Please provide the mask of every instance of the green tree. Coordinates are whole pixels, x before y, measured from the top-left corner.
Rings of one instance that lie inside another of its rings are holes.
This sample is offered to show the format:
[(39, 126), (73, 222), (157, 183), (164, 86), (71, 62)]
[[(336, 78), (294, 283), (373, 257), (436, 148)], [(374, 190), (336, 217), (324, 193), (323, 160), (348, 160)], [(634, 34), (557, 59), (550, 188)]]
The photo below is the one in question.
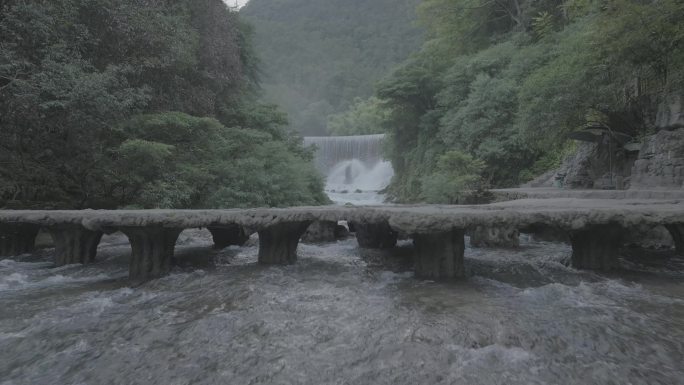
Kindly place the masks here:
[[(250, 29), (220, 0), (147, 1), (67, 0), (57, 2), (7, 0), (0, 2), (0, 150), (0, 206), (10, 203), (14, 206), (69, 208), (112, 208), (132, 205), (142, 207), (208, 207), (214, 197), (213, 191), (243, 182), (220, 177), (224, 169), (264, 154), (266, 148), (279, 148), (271, 156), (302, 167), (292, 171), (291, 195), (266, 192), (273, 197), (264, 201), (266, 205), (311, 204), (322, 203), (322, 184), (310, 165), (312, 154), (284, 126), (287, 119), (273, 107), (260, 103), (255, 55), (251, 47)], [(234, 178), (274, 177), (272, 169), (265, 167), (233, 172)], [(262, 193), (252, 190), (243, 193), (256, 195)]]
[(422, 189), (422, 198), (429, 203), (444, 203), (453, 204), (464, 203), (466, 198), (472, 195), (483, 187), (483, 183), (480, 174), (484, 167), (484, 163), (476, 159), (469, 155), (456, 151), (447, 151), (444, 155), (440, 156), (435, 169), (435, 172), (423, 178)]
[[(397, 173), (388, 191), (399, 201), (413, 201), (436, 197), (425, 190), (429, 185), (438, 190), (448, 185), (439, 173), (433, 175), (442, 156), (451, 151), (466, 154), (483, 163), (482, 176), (488, 184), (498, 187), (514, 186), (555, 165), (568, 147), (566, 134), (596, 123), (637, 138), (652, 131), (659, 105), (683, 89), (684, 69), (680, 64), (684, 54), (682, 47), (684, 3), (677, 0), (654, 1), (628, 0), (510, 0), (500, 1), (470, 0), (425, 0), (419, 12), (427, 30), (427, 40), (420, 51), (380, 82), (376, 95), (388, 113), (383, 124), (388, 133), (388, 151)], [(421, 184), (423, 175), (431, 176)]]
[(147, 208), (161, 207), (184, 208), (229, 207), (262, 207), (292, 205), (322, 204), (327, 202), (321, 180), (308, 157), (302, 157), (290, 150), (287, 143), (273, 138), (269, 133), (237, 128), (227, 128), (213, 118), (199, 118), (176, 112), (138, 116), (127, 123), (125, 130), (131, 138), (122, 144), (119, 150), (121, 157), (118, 166), (128, 194), (122, 201), (128, 201), (137, 206)]
[(355, 99), (353, 105), (345, 112), (329, 116), (327, 124), (327, 130), (330, 134), (339, 136), (342, 135), (363, 135), (384, 133), (383, 125), (388, 118), (388, 111), (383, 106), (378, 98), (373, 97), (365, 100), (360, 98)]

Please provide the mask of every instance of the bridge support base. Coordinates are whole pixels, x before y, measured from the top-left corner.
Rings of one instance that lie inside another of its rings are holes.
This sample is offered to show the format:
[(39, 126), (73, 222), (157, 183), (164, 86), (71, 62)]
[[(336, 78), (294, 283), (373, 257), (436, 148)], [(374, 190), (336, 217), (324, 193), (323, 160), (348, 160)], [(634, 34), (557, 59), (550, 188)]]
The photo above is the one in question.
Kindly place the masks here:
[(103, 234), (102, 232), (89, 230), (79, 225), (72, 225), (47, 228), (54, 242), (56, 251), (55, 262), (55, 266), (60, 266), (72, 264), (86, 264), (94, 261), (97, 253), (97, 248)]
[(427, 234), (417, 234), (413, 236), (415, 248), (415, 274), (417, 278), (440, 280), (450, 279), (465, 276), (464, 261), (464, 251), (465, 247), (464, 236), (464, 231), (460, 229), (452, 229), (454, 230), (439, 233)]
[(239, 225), (235, 224), (231, 225), (216, 227), (210, 227), (207, 229), (211, 232), (214, 243), (214, 248), (221, 249), (234, 245), (239, 246), (243, 246), (249, 239), (250, 235), (246, 233), (245, 229)]
[(40, 228), (39, 226), (28, 224), (0, 224), (0, 257), (7, 257), (30, 253), (34, 250), (36, 237)]
[(607, 271), (611, 270), (617, 266), (618, 254), (622, 239), (622, 230), (618, 225), (608, 224), (606, 225), (595, 225), (584, 229), (571, 232), (570, 237), (573, 252), (572, 255), (572, 267), (579, 269)]
[(183, 229), (154, 227), (143, 227), (139, 228), (122, 228), (121, 230), (128, 238), (131, 244), (132, 252), (129, 270), (129, 278), (138, 281), (142, 281), (157, 278), (166, 275), (170, 271), (171, 261), (173, 257), (175, 244)]
[(665, 226), (671, 235), (675, 245), (675, 249), (677, 254), (681, 256), (684, 255), (684, 224), (673, 224)]
[(389, 249), (394, 247), (397, 242), (398, 234), (391, 228), (387, 222), (377, 223), (364, 223), (354, 222), (351, 227), (355, 230), (358, 243), (361, 248), (376, 249)]
[(269, 265), (281, 265), (294, 264), (297, 259), (297, 249), (299, 241), (311, 222), (306, 221), (304, 222), (291, 222), (281, 223), (271, 226), (259, 231), (259, 248), (258, 259), (260, 264)]
[(508, 227), (489, 227), (479, 226), (470, 232), (470, 244), (474, 247), (519, 247), (520, 243), (519, 238), (520, 233), (516, 228)]

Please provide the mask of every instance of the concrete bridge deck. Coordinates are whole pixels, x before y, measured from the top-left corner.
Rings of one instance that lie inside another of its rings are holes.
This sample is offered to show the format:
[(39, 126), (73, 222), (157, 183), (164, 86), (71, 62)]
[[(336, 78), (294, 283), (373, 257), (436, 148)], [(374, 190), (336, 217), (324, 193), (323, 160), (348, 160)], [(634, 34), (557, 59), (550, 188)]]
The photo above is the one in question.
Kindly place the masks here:
[(417, 276), (434, 279), (452, 278), (463, 275), (464, 236), (466, 231), (480, 228), (509, 229), (531, 232), (549, 228), (567, 233), (573, 248), (573, 266), (580, 268), (608, 270), (615, 266), (623, 236), (627, 230), (645, 231), (660, 224), (668, 228), (680, 254), (684, 251), (684, 202), (677, 199), (665, 200), (619, 200), (558, 198), (554, 199), (528, 199), (477, 206), (404, 205), (390, 206), (333, 206), (274, 209), (190, 210), (138, 210), (28, 211), (14, 210), (0, 211), (0, 256), (10, 256), (31, 252), (38, 230), (43, 227), (52, 235), (56, 249), (56, 265), (94, 262), (101, 235), (122, 231), (129, 238), (132, 248), (130, 277), (139, 281), (165, 275), (170, 269), (176, 239), (182, 230), (190, 228), (209, 228), (218, 245), (242, 244), (251, 233), (259, 232), (259, 262), (263, 264), (286, 264), (295, 262), (298, 241), (312, 222), (334, 224), (346, 220), (354, 227), (360, 247), (393, 248), (399, 233), (413, 238), (415, 246), (415, 270)]
[(490, 190), (496, 197), (502, 200), (529, 199), (572, 198), (585, 199), (637, 199), (652, 200), (675, 199), (680, 200), (684, 199), (684, 189), (671, 189), (666, 188), (656, 189), (639, 189), (617, 190), (587, 189), (571, 189), (552, 187), (521, 187), (517, 188), (495, 189)]

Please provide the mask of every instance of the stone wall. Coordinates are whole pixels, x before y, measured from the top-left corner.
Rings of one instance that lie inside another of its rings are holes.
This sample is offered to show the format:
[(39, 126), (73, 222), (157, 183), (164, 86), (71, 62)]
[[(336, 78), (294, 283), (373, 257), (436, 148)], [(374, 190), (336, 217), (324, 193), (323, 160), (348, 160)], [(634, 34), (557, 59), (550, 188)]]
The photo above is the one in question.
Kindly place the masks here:
[(673, 130), (684, 128), (684, 96), (680, 95), (669, 96), (667, 101), (659, 106), (656, 119), (656, 125), (658, 129)]
[[(632, 171), (632, 167), (637, 155), (624, 150), (615, 142), (610, 143), (606, 140), (601, 143), (589, 143), (585, 142), (579, 143), (577, 152), (566, 160), (557, 173), (564, 175), (563, 187), (573, 189), (597, 189), (610, 188), (621, 184), (625, 187), (628, 185)], [(618, 183), (620, 179), (624, 183)]]
[(684, 128), (680, 128), (672, 131), (666, 130), (662, 130), (646, 139), (633, 166), (631, 188), (636, 189), (669, 188), (681, 189), (684, 182)]
[(600, 143), (579, 142), (576, 153), (568, 157), (558, 169), (540, 176), (522, 187), (558, 187), (557, 179), (563, 179), (562, 186), (568, 189), (602, 189), (611, 188), (652, 189), (681, 189), (684, 182), (684, 95), (674, 95), (668, 97), (666, 101), (658, 105), (656, 119), (649, 124), (657, 133), (646, 138), (639, 152), (625, 150), (615, 142), (609, 143), (606, 138)]

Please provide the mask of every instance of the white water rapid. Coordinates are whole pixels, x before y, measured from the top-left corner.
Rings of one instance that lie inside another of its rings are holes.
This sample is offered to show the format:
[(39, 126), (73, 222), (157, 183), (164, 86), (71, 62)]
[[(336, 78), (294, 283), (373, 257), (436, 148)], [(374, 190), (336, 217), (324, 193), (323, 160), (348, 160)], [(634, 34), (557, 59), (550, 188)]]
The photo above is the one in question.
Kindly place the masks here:
[(621, 259), (619, 273), (608, 275), (570, 269), (565, 263), (573, 251), (562, 243), (535, 242), (521, 237), (520, 249), (474, 249), (466, 244), (467, 279), (444, 283), (417, 280), (413, 277), (410, 240), (389, 251), (361, 250), (353, 238), (323, 245), (299, 244), (297, 265), (260, 266), (255, 236), (245, 247), (214, 250), (208, 230), (185, 230), (176, 246), (176, 255), (186, 267), (174, 267), (169, 276), (131, 288), (127, 278), (130, 248), (124, 235), (104, 236), (95, 265), (52, 268), (54, 249), (0, 262), (0, 385), (103, 384), (119, 385), (220, 384), (375, 384), (379, 385), (448, 384), (488, 385), (493, 384), (684, 384), (684, 261), (679, 257), (667, 259), (635, 256)]

